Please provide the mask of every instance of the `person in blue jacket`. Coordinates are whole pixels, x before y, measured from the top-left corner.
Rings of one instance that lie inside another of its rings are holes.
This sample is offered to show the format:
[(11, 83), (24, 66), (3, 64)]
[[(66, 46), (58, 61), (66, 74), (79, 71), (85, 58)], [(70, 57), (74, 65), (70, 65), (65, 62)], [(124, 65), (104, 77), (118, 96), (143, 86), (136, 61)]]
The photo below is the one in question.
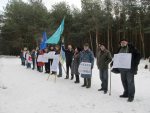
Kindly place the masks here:
[[(93, 69), (94, 63), (94, 55), (92, 51), (90, 50), (89, 45), (90, 44), (86, 43), (84, 45), (84, 50), (81, 52), (80, 57), (80, 63), (83, 62), (91, 63), (91, 71)], [(92, 73), (90, 74), (81, 74), (81, 77), (84, 78), (84, 85), (83, 83), (82, 87), (90, 88), (91, 86), (91, 81)]]

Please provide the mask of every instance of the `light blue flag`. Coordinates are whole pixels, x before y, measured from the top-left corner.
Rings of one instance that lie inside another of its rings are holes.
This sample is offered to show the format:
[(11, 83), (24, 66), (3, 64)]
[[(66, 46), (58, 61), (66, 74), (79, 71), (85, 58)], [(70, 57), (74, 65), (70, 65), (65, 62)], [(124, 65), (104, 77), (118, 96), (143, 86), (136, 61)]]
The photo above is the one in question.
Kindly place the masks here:
[(46, 32), (43, 32), (42, 39), (42, 41), (40, 45), (40, 50), (42, 50), (46, 48), (47, 46), (47, 44), (45, 43), (47, 40), (47, 36)]
[(60, 26), (59, 27), (56, 31), (46, 42), (48, 44), (58, 44), (59, 41), (64, 29), (64, 19), (63, 19)]
[(65, 53), (62, 48), (61, 46), (60, 58), (60, 61), (62, 65), (66, 60)]

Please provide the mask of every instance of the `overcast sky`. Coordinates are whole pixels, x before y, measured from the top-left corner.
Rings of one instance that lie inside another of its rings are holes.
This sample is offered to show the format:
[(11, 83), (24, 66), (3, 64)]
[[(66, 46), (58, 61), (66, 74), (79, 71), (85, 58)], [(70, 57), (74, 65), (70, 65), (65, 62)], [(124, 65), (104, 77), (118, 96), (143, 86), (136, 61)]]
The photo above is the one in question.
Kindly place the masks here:
[[(81, 8), (81, 0), (43, 0), (43, 2), (48, 9), (50, 9), (52, 5), (61, 1), (64, 1), (67, 2), (71, 7), (72, 5), (79, 8), (80, 10)], [(9, 0), (0, 0), (0, 11), (3, 11), (3, 7), (5, 7)], [(29, 0), (22, 0), (26, 2)]]

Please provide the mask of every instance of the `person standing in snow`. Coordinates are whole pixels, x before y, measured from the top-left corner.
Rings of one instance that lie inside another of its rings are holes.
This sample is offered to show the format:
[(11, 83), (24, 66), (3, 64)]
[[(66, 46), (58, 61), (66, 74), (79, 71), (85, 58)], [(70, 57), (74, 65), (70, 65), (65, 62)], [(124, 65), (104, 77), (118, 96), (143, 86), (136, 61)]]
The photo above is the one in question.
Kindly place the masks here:
[(104, 94), (106, 94), (108, 90), (108, 66), (112, 59), (110, 51), (107, 50), (104, 44), (100, 44), (99, 49), (99, 51), (97, 53), (97, 66), (99, 70), (99, 72), (101, 83), (101, 89), (98, 89), (98, 91), (104, 91)]
[(71, 75), (74, 76), (75, 74), (76, 79), (75, 83), (79, 83), (80, 82), (79, 78), (79, 74), (78, 70), (80, 61), (80, 52), (81, 50), (78, 46), (75, 50), (75, 51), (72, 62), (71, 69)]
[[(46, 62), (45, 65), (45, 73), (48, 73), (49, 75), (50, 71), (50, 62)], [(45, 48), (44, 51), (46, 53), (48, 53), (49, 52), (47, 48)]]
[[(51, 69), (50, 69), (53, 62), (53, 58), (51, 58), (48, 60), (49, 66), (49, 73), (50, 71), (52, 75), (53, 74), (56, 72), (51, 72)], [(55, 49), (53, 45), (52, 46), (51, 44), (49, 53), (55, 53)]]
[(150, 70), (150, 56), (149, 58), (149, 72)]
[[(94, 56), (93, 52), (89, 49), (89, 45), (90, 44), (86, 43), (84, 45), (84, 50), (81, 52), (80, 57), (80, 63), (84, 62), (91, 63), (91, 71), (93, 69), (94, 63)], [(83, 83), (82, 87), (90, 88), (91, 86), (91, 81), (92, 73), (90, 74), (81, 74), (81, 77), (84, 78), (84, 85)]]
[(120, 41), (120, 47), (118, 51), (118, 53), (131, 53), (132, 56), (131, 61), (131, 69), (127, 69), (119, 68), (119, 69), (121, 76), (121, 80), (124, 90), (124, 92), (121, 96), (120, 94), (120, 98), (128, 98), (128, 102), (132, 102), (134, 100), (135, 90), (134, 75), (138, 74), (137, 73), (138, 67), (140, 60), (141, 56), (140, 58), (140, 54), (136, 48), (131, 44), (130, 45), (126, 39), (124, 39)]
[[(69, 44), (67, 49), (65, 49), (64, 44), (63, 44), (62, 45), (62, 49), (65, 53), (66, 59), (66, 71), (67, 69), (66, 74), (66, 78), (64, 79), (69, 79), (69, 67), (71, 69), (72, 60), (74, 53), (73, 48), (72, 50), (72, 45)], [(71, 75), (71, 80), (73, 80), (73, 75)], [(64, 42), (62, 39), (62, 43), (64, 43)]]
[(26, 56), (26, 62), (27, 64), (26, 63), (27, 68), (31, 68), (32, 58), (29, 51), (27, 51)]
[(34, 48), (31, 53), (32, 61), (33, 66), (32, 68), (34, 71), (35, 67), (36, 57), (36, 52)]
[[(44, 63), (40, 61), (41, 62), (37, 62), (38, 70), (39, 72), (43, 72), (43, 69)], [(39, 56), (39, 55), (43, 55), (44, 54), (43, 50), (39, 50), (39, 51), (38, 58)]]
[(21, 48), (20, 57), (21, 61), (21, 65), (23, 65), (23, 59), (24, 61), (23, 56), (23, 50)]
[[(59, 66), (58, 64), (59, 68), (59, 75), (58, 73), (57, 77), (62, 77), (62, 66), (59, 60)], [(55, 47), (55, 55), (60, 55), (60, 47), (61, 46), (57, 45)]]

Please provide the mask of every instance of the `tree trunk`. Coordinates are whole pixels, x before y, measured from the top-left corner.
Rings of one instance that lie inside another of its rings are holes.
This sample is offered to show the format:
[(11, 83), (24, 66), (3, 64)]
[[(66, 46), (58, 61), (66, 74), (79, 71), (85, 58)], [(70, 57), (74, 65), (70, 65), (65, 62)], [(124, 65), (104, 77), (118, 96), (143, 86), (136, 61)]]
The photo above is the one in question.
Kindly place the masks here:
[(112, 53), (113, 51), (112, 39), (113, 35), (112, 37), (112, 28), (110, 31), (111, 32), (110, 35), (111, 33), (110, 39), (110, 43)]
[(107, 42), (108, 40), (107, 47), (109, 51), (110, 48), (110, 36), (109, 29), (109, 25), (108, 23), (107, 35)]
[(98, 48), (98, 33), (99, 33), (97, 28), (96, 30), (96, 54), (97, 56)]
[(91, 46), (91, 48), (93, 52), (93, 45), (92, 40), (91, 31), (89, 31), (90, 39), (91, 44), (90, 42)]
[(140, 37), (142, 44), (142, 50), (143, 56), (145, 59), (145, 49), (144, 36), (142, 33), (142, 29), (141, 20), (140, 18)]

